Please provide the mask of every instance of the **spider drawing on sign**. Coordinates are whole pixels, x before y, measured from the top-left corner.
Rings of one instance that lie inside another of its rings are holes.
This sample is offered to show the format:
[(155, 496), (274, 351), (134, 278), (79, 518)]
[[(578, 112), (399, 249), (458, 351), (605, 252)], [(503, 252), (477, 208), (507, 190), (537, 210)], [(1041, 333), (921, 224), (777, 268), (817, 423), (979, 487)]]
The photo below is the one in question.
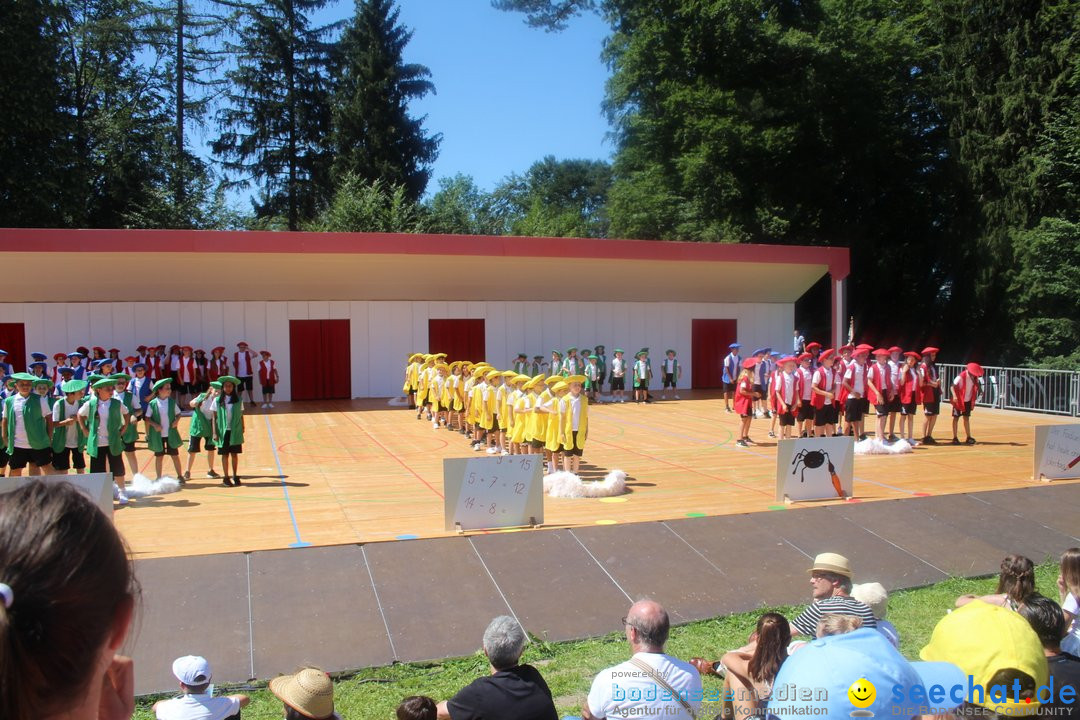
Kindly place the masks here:
[(800, 482), (804, 482), (806, 469), (814, 470), (827, 463), (827, 468), (831, 478), (832, 485), (840, 498), (844, 497), (842, 486), (834, 465), (825, 450), (811, 450), (803, 449), (798, 452), (792, 462), (793, 468), (792, 475), (798, 473), (801, 467)]

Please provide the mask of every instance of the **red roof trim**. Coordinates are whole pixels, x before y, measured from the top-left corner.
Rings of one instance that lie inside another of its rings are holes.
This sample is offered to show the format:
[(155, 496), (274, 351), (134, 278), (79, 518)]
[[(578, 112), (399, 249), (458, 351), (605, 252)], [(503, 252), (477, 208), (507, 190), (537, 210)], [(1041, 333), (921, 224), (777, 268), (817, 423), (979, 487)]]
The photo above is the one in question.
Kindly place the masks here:
[(849, 249), (845, 248), (806, 246), (671, 242), (633, 240), (371, 233), (335, 233), (244, 231), (45, 229), (0, 228), (0, 252), (99, 252), (244, 253), (483, 255), (498, 255), (512, 257), (554, 257), (686, 262), (735, 262), (827, 265), (834, 280), (845, 279), (850, 271)]

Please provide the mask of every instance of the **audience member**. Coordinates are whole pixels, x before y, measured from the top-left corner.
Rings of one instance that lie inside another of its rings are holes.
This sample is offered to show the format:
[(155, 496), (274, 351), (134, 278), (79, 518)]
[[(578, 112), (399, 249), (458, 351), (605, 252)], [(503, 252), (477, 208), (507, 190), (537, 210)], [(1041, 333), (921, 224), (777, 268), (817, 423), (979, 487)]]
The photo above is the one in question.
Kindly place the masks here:
[(269, 682), (269, 689), (284, 705), (284, 720), (340, 720), (334, 709), (334, 691), (333, 682), (325, 671), (312, 667), (304, 667), (293, 675), (279, 676)]
[(1062, 555), (1060, 562), (1060, 572), (1057, 581), (1061, 605), (1066, 621), (1068, 632), (1062, 642), (1062, 649), (1080, 657), (1080, 598), (1080, 548), (1069, 548)]
[(527, 639), (519, 622), (510, 616), (499, 616), (491, 621), (484, 633), (482, 646), (490, 666), (490, 675), (479, 678), (458, 692), (453, 698), (438, 705), (438, 717), (454, 720), (466, 720), (488, 718), (515, 718), (519, 720), (558, 720), (550, 690), (540, 673), (531, 665), (519, 663)]
[(160, 701), (154, 704), (153, 709), (157, 720), (224, 720), (228, 718), (239, 718), (241, 709), (250, 703), (250, 697), (240, 694), (214, 697), (209, 691), (212, 678), (212, 670), (207, 660), (201, 656), (188, 656), (179, 657), (173, 662), (172, 671), (180, 684), (181, 697)]
[(989, 604), (1005, 607), (1015, 611), (1024, 603), (1027, 598), (1035, 593), (1034, 563), (1029, 559), (1020, 555), (1010, 554), (1001, 562), (999, 580), (996, 593), (982, 596), (977, 596), (970, 594), (960, 596), (955, 603), (957, 607), (961, 607), (976, 599)]
[(585, 705), (582, 709), (582, 718), (656, 717), (694, 719), (702, 700), (702, 678), (693, 666), (663, 652), (670, 628), (668, 614), (660, 604), (650, 600), (644, 600), (633, 604), (623, 621), (625, 634), (632, 653), (631, 660), (601, 671), (594, 679)]
[[(947, 614), (936, 626), (929, 642), (920, 652), (922, 660), (950, 662), (960, 667), (970, 678), (970, 686), (964, 710), (967, 715), (989, 712), (1012, 717), (1036, 714), (1040, 703), (1035, 691), (1048, 680), (1048, 666), (1037, 635), (1019, 614), (1005, 607), (976, 600)], [(993, 692), (994, 686), (1004, 686), (1006, 693)]]
[(823, 553), (816, 556), (812, 567), (809, 571), (813, 602), (791, 622), (793, 632), (815, 637), (819, 620), (826, 614), (857, 616), (862, 619), (863, 627), (876, 628), (876, 622), (873, 614), (869, 607), (849, 596), (852, 586), (852, 572), (849, 560), (844, 556), (833, 553)]
[(39, 481), (32, 482), (0, 497), (0, 718), (7, 720), (128, 720), (134, 712), (134, 674), (131, 660), (116, 655), (127, 635), (137, 592), (125, 546), (111, 521), (83, 493), (66, 483), (46, 485)]
[(815, 634), (816, 637), (820, 638), (848, 633), (853, 631), (862, 627), (862, 620), (858, 616), (831, 614), (826, 614), (818, 622)]
[(397, 720), (436, 720), (437, 716), (437, 706), (435, 702), (432, 698), (424, 696), (412, 696), (404, 699), (399, 705), (396, 711), (396, 716)]
[[(1066, 622), (1062, 609), (1054, 600), (1040, 596), (1034, 596), (1029, 598), (1019, 610), (1020, 615), (1026, 619), (1039, 638), (1048, 664), (1049, 684), (1053, 689), (1053, 695), (1048, 698), (1045, 693), (1042, 699), (1047, 716), (1073, 717), (1078, 700), (1077, 692), (1080, 688), (1080, 658), (1062, 650), (1060, 646), (1061, 638), (1065, 634)], [(1066, 702), (1061, 692), (1064, 687), (1072, 687), (1071, 702)], [(1076, 709), (1075, 715), (1080, 718), (1080, 709)]]
[(888, 595), (885, 589), (879, 582), (853, 584), (851, 593), (852, 597), (870, 607), (876, 622), (876, 629), (884, 635), (898, 649), (900, 644), (898, 629), (886, 618), (888, 603)]
[[(773, 695), (768, 704), (768, 713), (779, 718), (817, 716), (832, 718), (863, 717), (894, 717), (915, 718), (929, 714), (928, 697), (908, 691), (914, 687), (929, 688), (936, 685), (946, 688), (965, 685), (966, 677), (956, 664), (941, 662), (909, 662), (876, 630), (864, 627), (845, 634), (813, 639), (785, 661), (775, 679)], [(933, 709), (946, 713), (960, 703), (946, 695), (941, 701), (932, 703)], [(899, 699), (893, 689), (896, 685), (903, 689)]]
[(788, 656), (787, 647), (791, 640), (790, 626), (785, 617), (777, 613), (765, 613), (760, 617), (747, 645), (724, 654), (720, 661), (711, 663), (701, 658), (692, 658), (691, 663), (702, 675), (709, 674), (721, 676), (724, 680), (723, 696), (725, 706), (724, 715), (740, 719), (750, 717), (766, 704), (772, 692), (773, 682), (780, 667)]

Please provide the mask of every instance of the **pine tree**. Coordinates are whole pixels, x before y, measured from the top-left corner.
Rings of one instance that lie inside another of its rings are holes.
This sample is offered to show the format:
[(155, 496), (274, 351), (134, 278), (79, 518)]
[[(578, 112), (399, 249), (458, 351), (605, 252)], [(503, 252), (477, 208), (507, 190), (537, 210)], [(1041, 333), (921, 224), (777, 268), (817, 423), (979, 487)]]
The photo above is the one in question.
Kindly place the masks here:
[(369, 181), (379, 180), (391, 186), (404, 186), (411, 200), (417, 200), (423, 195), (430, 177), (430, 165), (436, 159), (441, 135), (427, 135), (423, 126), (423, 118), (413, 118), (408, 111), (408, 102), (435, 91), (429, 69), (423, 65), (404, 63), (403, 53), (413, 33), (398, 24), (399, 13), (392, 0), (357, 0), (355, 15), (340, 40), (345, 72), (335, 92), (333, 124), (334, 177), (339, 179), (350, 175)]
[(330, 79), (334, 74), (333, 46), (324, 40), (338, 25), (312, 27), (308, 16), (326, 5), (328, 0), (272, 0), (244, 4), (238, 42), (229, 46), (235, 57), (235, 68), (226, 73), (233, 86), (228, 95), (229, 106), (221, 111), (218, 119), (223, 134), (211, 146), (220, 157), (233, 185), (247, 187), (252, 179), (261, 183), (260, 202), (254, 203), (257, 217), (285, 216), (289, 230), (297, 230), (304, 221), (312, 218), (330, 197), (330, 155), (327, 140), (330, 130)]

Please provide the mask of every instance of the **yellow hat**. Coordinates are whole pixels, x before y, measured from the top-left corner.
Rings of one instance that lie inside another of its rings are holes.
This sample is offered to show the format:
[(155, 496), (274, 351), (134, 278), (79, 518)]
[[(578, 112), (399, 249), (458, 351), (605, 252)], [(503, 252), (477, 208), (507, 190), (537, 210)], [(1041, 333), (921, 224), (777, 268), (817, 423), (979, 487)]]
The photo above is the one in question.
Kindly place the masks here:
[(573, 375), (566, 377), (564, 381), (568, 384), (573, 383), (584, 383), (587, 378), (583, 375)]
[(484, 365), (475, 365), (471, 370), (474, 376), (485, 376), (490, 369), (490, 368)]
[(424, 355), (420, 353), (412, 353), (407, 360), (410, 362), (414, 362), (420, 359), (424, 359)]
[(445, 370), (449, 372), (450, 368), (447, 364), (443, 363), (439, 363), (434, 366), (436, 370)]
[(554, 392), (559, 392), (567, 390), (569, 386), (566, 382), (560, 381), (554, 384), (550, 389)]
[(562, 377), (558, 375), (552, 375), (544, 380), (545, 384), (549, 387), (559, 382), (563, 381)]
[(506, 370), (501, 373), (502, 376), (508, 378), (517, 376), (518, 374), (516, 371), (512, 370)]
[(447, 357), (447, 353), (437, 353), (432, 355), (432, 357), (437, 358), (443, 358)]
[(525, 382), (532, 380), (530, 376), (519, 374), (514, 378), (514, 382), (520, 383)]
[[(1011, 679), (992, 679), (1003, 668), (1022, 672), (1034, 679), (1036, 688), (1047, 685), (1048, 669), (1040, 640), (1027, 621), (1018, 613), (1010, 609), (976, 600), (945, 615), (934, 629), (929, 643), (920, 652), (921, 660), (950, 662), (958, 666), (977, 685), (983, 687), (983, 698), (976, 694), (968, 699), (1006, 717), (1032, 715), (1037, 713), (1040, 705), (1038, 698), (1015, 702)], [(991, 688), (996, 683), (1004, 684), (1007, 690), (1005, 698), (991, 696)]]
[(501, 371), (496, 369), (488, 368), (483, 374), (485, 378), (493, 378), (501, 375)]
[(523, 390), (530, 390), (536, 386), (540, 381), (538, 378), (531, 378), (521, 386)]
[(546, 375), (544, 374), (540, 374), (532, 378), (538, 382), (542, 382), (546, 379)]
[(425, 360), (429, 360), (435, 357), (433, 356), (435, 355), (425, 353), (423, 356)]

